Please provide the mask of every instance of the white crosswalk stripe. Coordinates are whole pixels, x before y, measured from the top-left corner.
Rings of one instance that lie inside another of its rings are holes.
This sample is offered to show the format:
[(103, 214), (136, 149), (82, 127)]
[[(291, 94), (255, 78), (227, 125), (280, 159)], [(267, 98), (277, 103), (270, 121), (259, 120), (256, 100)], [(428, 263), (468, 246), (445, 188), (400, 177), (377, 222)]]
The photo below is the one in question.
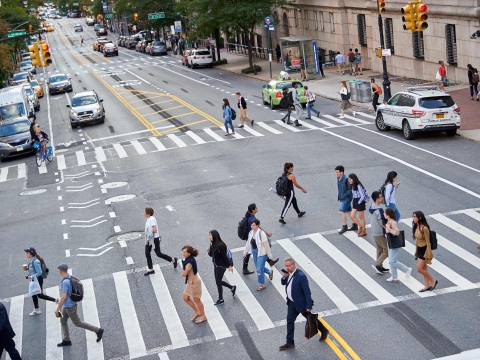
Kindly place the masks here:
[[(22, 352), (23, 329), (24, 307), (24, 303), (25, 297), (22, 295), (12, 297), (11, 301), (9, 317), (10, 323), (13, 329), (15, 329), (16, 335), (14, 340), (16, 344), (17, 351), (21, 354)], [(7, 353), (7, 355), (6, 360), (12, 360)]]
[(371, 122), (360, 119), (356, 117), (350, 116), (352, 115), (345, 114), (344, 117), (353, 121), (357, 122), (361, 124), (371, 124)]
[(319, 117), (313, 116), (312, 114), (312, 120), (313, 120), (327, 126), (328, 127), (337, 127), (339, 126), (333, 123), (329, 122), (328, 122), (324, 120)]
[(137, 140), (133, 140), (131, 141), (130, 141), (133, 146), (139, 155), (147, 154), (147, 152)]
[(3, 168), (1, 168), (0, 171), (0, 182), (3, 182), (7, 180), (9, 168), (7, 167)]
[(206, 133), (214, 139), (214, 140), (219, 141), (226, 141), (225, 139), (220, 136), (211, 129), (209, 128), (205, 128), (207, 129), (203, 129), (205, 133)]
[(85, 155), (83, 151), (76, 151), (76, 155), (77, 161), (78, 166), (82, 166), (86, 164), (86, 162)]
[(66, 168), (65, 156), (63, 155), (58, 155), (56, 156), (57, 162), (58, 170), (65, 170)]
[[(61, 326), (60, 321), (56, 317), (52, 316), (46, 316), (46, 359), (56, 359), (63, 360), (63, 350), (61, 347), (57, 347), (57, 343), (61, 342), (62, 337)], [(46, 295), (55, 298), (59, 298), (59, 289), (56, 285), (55, 287), (47, 288), (45, 291)], [(58, 305), (47, 300), (46, 305), (46, 314), (54, 314)]]
[[(86, 322), (97, 327), (101, 327), (98, 315), (94, 288), (92, 279), (88, 279), (82, 282), (84, 288), (84, 297), (82, 303), (82, 310), (85, 323)], [(104, 357), (103, 342), (96, 342), (97, 335), (90, 331), (86, 331), (87, 347), (87, 354), (89, 359), (97, 359), (102, 360)]]
[(39, 174), (44, 174), (48, 172), (46, 165), (46, 160), (43, 162), (42, 162), (40, 167), (38, 167)]
[(166, 148), (158, 139), (154, 137), (150, 137), (149, 139), (156, 148), (157, 150), (162, 151), (166, 150)]
[(167, 137), (168, 137), (179, 147), (185, 147), (187, 146), (184, 141), (180, 139), (177, 135), (173, 134), (168, 134)]
[(296, 125), (289, 125), (285, 123), (281, 120), (274, 120), (274, 122), (284, 128), (289, 130), (293, 132), (300, 132), (303, 130), (301, 130), (294, 126)]
[(100, 162), (106, 161), (107, 160), (106, 157), (104, 150), (102, 147), (95, 147), (94, 151), (95, 151), (97, 161)]
[(206, 142), (199, 136), (192, 131), (190, 130), (186, 132), (186, 135), (193, 139), (197, 144), (205, 144)]
[(123, 158), (128, 157), (127, 153), (125, 151), (122, 146), (118, 143), (114, 143), (113, 146), (119, 157), (119, 158)]
[(261, 127), (270, 132), (277, 135), (282, 134), (282, 132), (277, 130), (272, 127), (268, 125), (263, 122), (258, 122), (257, 124)]
[(478, 244), (480, 244), (480, 234), (478, 234), (462, 225), (452, 220), (441, 214), (435, 214), (430, 216), (444, 225), (452, 229), (471, 240), (477, 243)]
[(343, 125), (352, 125), (352, 124), (348, 122), (331, 115), (325, 114), (322, 115), (322, 116), (339, 123)]

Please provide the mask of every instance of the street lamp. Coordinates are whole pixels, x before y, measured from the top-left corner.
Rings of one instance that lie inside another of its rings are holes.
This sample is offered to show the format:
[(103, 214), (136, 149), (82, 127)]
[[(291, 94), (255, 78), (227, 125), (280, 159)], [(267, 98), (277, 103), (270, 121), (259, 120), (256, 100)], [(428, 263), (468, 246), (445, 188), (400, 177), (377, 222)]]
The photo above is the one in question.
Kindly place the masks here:
[[(391, 91), (390, 86), (391, 84), (388, 77), (386, 58), (382, 53), (383, 80), (382, 84), (384, 89), (384, 102), (387, 102), (391, 97)], [(381, 49), (385, 49), (385, 45), (382, 18), (381, 14), (385, 12), (385, 0), (377, 0), (378, 10), (378, 22), (380, 37), (380, 41)]]

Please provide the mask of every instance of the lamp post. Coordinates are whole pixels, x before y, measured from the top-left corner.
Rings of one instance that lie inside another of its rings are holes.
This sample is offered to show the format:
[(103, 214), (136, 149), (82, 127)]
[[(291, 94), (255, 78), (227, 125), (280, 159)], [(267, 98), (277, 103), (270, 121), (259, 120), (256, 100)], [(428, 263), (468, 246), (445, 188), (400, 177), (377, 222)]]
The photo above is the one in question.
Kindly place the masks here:
[[(384, 91), (384, 102), (386, 102), (391, 98), (390, 83), (388, 76), (386, 58), (382, 52), (383, 81), (382, 83)], [(381, 49), (384, 50), (385, 46), (382, 17), (381, 15), (385, 10), (385, 0), (377, 0), (378, 10), (378, 23)]]

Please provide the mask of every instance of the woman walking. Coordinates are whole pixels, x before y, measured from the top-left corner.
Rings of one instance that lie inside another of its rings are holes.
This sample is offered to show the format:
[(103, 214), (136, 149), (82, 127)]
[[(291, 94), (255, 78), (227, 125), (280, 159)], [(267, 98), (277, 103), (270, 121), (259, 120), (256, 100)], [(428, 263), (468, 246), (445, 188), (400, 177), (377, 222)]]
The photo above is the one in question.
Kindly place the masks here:
[(194, 315), (191, 320), (197, 324), (207, 321), (204, 310), (204, 306), (201, 300), (202, 290), (202, 282), (197, 273), (197, 264), (195, 258), (198, 254), (198, 250), (189, 245), (184, 245), (182, 251), (184, 258), (182, 261), (183, 268), (182, 277), (185, 277), (185, 287), (183, 297), (184, 302), (188, 304), (194, 310)]
[(293, 107), (292, 98), (289, 94), (289, 89), (285, 86), (282, 90), (282, 99), (280, 103), (281, 107), (283, 107), (287, 111), (286, 115), (281, 119), (285, 124), (285, 120), (287, 120), (287, 124), (293, 124), (290, 120), (291, 113)]
[(355, 72), (358, 74), (360, 71), (360, 75), (363, 75), (363, 70), (362, 66), (361, 53), (357, 50), (359, 49), (355, 48)]
[[(407, 280), (410, 276), (413, 269), (406, 266), (406, 265), (396, 260), (397, 259), (399, 248), (393, 248), (395, 249), (388, 248), (388, 255), (390, 267), (391, 276), (386, 280), (389, 282), (393, 282), (398, 281), (398, 274), (397, 269), (405, 272)], [(400, 232), (397, 221), (395, 219), (396, 217), (395, 210), (388, 207), (385, 211), (385, 215), (387, 222), (385, 225), (385, 231), (387, 235), (390, 234), (394, 236), (399, 236)]]
[(43, 294), (43, 276), (48, 274), (44, 274), (42, 268), (42, 264), (45, 264), (44, 260), (39, 256), (34, 248), (31, 247), (24, 250), (29, 261), (27, 268), (28, 275), (26, 275), (26, 279), (31, 280), (34, 275), (37, 279), (39, 284), (42, 291), (39, 295), (33, 295), (32, 298), (34, 305), (34, 310), (28, 315), (32, 316), (41, 314), (41, 310), (39, 308), (38, 298), (48, 301), (54, 302), (58, 303), (58, 299), (53, 298), (49, 296)]
[(280, 63), (281, 57), (281, 51), (280, 46), (278, 43), (275, 49), (277, 62), (278, 63)]
[(256, 219), (252, 221), (251, 226), (252, 230), (250, 231), (249, 236), (244, 249), (243, 256), (244, 257), (251, 253), (253, 256), (254, 263), (256, 268), (257, 278), (259, 286), (256, 291), (261, 291), (266, 288), (265, 283), (265, 278), (264, 274), (268, 274), (271, 281), (273, 278), (273, 270), (270, 270), (265, 266), (267, 259), (273, 260), (271, 250), (268, 241), (268, 239), (264, 231), (260, 229), (260, 221)]
[(377, 110), (377, 106), (380, 105), (381, 105), (378, 101), (379, 97), (382, 93), (382, 91), (381, 87), (376, 84), (374, 78), (371, 78), (372, 88), (373, 97), (372, 101), (372, 105), (374, 109), (375, 113)]
[(475, 67), (474, 69), (471, 64), (467, 64), (468, 72), (468, 79), (470, 87), (470, 90), (471, 100), (474, 100), (474, 95), (476, 95), (476, 101), (479, 101), (479, 97), (478, 84), (480, 79), (479, 76), (478, 71)]
[(229, 103), (228, 99), (224, 98), (226, 99), (223, 99), (223, 106), (222, 104), (224, 123), (226, 131), (225, 137), (230, 135), (228, 128), (229, 124), (233, 135), (235, 134), (234, 129), (234, 127), (232, 121), (232, 110)]
[(421, 211), (415, 211), (413, 214), (413, 226), (412, 230), (414, 239), (416, 239), (416, 246), (415, 259), (418, 260), (417, 267), (418, 272), (424, 276), (425, 287), (418, 292), (431, 291), (435, 289), (438, 283), (438, 280), (434, 280), (432, 276), (429, 274), (428, 265), (431, 264), (433, 258), (433, 254), (431, 250), (430, 239), (430, 229), (425, 217)]
[[(364, 212), (366, 208), (367, 196), (368, 196), (366, 190), (362, 184), (359, 180), (356, 174), (353, 173), (348, 176), (348, 180), (352, 188), (353, 199), (352, 206), (352, 221), (356, 221), (355, 222), (359, 228), (358, 232), (358, 236), (361, 237), (367, 235), (366, 228), (366, 223), (365, 219)], [(356, 217), (357, 211), (360, 219), (359, 221)]]
[(294, 186), (300, 189), (305, 193), (308, 192), (304, 188), (297, 183), (295, 175), (293, 173), (294, 165), (291, 163), (284, 163), (284, 169), (283, 174), (287, 179), (287, 183), (288, 191), (285, 197), (285, 204), (280, 217), (279, 222), (286, 225), (284, 218), (290, 206), (293, 205), (294, 209), (297, 213), (298, 217), (302, 217), (307, 212), (303, 211), (300, 211), (298, 207), (296, 198), (293, 185)]
[(161, 253), (160, 246), (160, 241), (161, 239), (159, 235), (157, 220), (153, 217), (154, 211), (152, 207), (146, 207), (144, 211), (144, 215), (147, 219), (145, 226), (145, 255), (147, 260), (148, 270), (144, 275), (147, 276), (155, 273), (153, 266), (151, 255), (152, 245), (156, 256), (161, 258), (172, 263), (175, 269), (177, 266), (177, 258), (173, 258), (165, 254)]
[(349, 100), (349, 94), (348, 89), (346, 83), (346, 81), (341, 81), (342, 86), (340, 92), (337, 93), (341, 95), (341, 114), (340, 119), (344, 119), (344, 109), (349, 111), (353, 114), (354, 118), (356, 114), (352, 109), (350, 109), (352, 105)]
[(396, 206), (396, 193), (401, 182), (394, 184), (397, 179), (398, 175), (395, 171), (390, 171), (387, 175), (384, 185), (385, 189), (385, 202), (388, 208), (395, 210), (396, 216), (396, 221), (398, 222), (401, 216), (400, 212)]
[(233, 286), (223, 280), (223, 277), (227, 269), (233, 273), (233, 264), (227, 255), (227, 246), (222, 240), (217, 230), (212, 230), (209, 234), (210, 245), (207, 249), (207, 252), (210, 257), (212, 257), (212, 261), (214, 265), (214, 274), (218, 292), (218, 300), (214, 304), (215, 306), (224, 305), (223, 292), (223, 287), (228, 287), (231, 291), (233, 296), (235, 296), (236, 286)]

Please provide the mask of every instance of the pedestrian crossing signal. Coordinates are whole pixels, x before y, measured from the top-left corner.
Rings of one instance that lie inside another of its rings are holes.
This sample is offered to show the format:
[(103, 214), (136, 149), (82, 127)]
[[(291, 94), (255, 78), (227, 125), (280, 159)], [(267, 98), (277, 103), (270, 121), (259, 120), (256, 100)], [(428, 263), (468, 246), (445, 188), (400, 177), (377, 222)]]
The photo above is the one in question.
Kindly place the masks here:
[(49, 45), (47, 44), (42, 44), (42, 48), (43, 66), (46, 67), (53, 63), (52, 62), (51, 55), (49, 49)]

